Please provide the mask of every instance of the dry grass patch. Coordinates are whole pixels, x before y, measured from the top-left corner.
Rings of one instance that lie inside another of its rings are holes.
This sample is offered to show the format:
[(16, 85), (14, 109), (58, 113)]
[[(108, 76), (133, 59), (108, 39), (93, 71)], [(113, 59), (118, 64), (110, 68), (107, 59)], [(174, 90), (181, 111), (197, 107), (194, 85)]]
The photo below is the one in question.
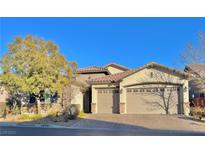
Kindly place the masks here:
[(16, 119), (20, 121), (33, 121), (38, 120), (44, 118), (44, 116), (40, 114), (24, 114), (16, 116)]
[(82, 110), (81, 112), (79, 112), (78, 118), (85, 118), (85, 114)]

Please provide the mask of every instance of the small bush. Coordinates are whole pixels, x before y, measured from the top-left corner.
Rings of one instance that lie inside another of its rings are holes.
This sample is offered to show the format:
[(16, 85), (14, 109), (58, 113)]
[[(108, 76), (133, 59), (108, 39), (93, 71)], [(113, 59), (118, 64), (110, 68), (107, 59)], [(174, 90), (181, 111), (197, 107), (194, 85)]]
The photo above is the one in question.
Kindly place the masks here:
[(78, 105), (72, 104), (68, 107), (68, 109), (66, 113), (67, 117), (65, 117), (71, 120), (76, 119), (77, 118), (79, 114), (79, 110), (77, 106)]
[(199, 117), (201, 119), (203, 117), (205, 117), (205, 108), (198, 107), (195, 107), (191, 108), (190, 116), (191, 115), (195, 117)]
[(85, 117), (85, 113), (82, 111), (81, 110), (78, 116), (80, 118), (84, 118)]
[(20, 107), (16, 107), (12, 109), (12, 114), (15, 115), (21, 114), (21, 108)]
[(205, 107), (203, 108), (202, 109), (202, 117), (205, 117)]
[(56, 116), (57, 115), (57, 111), (55, 109), (51, 108), (48, 112), (47, 115), (50, 116)]
[(46, 112), (51, 108), (51, 104), (49, 103), (44, 103), (40, 104), (39, 108), (40, 106), (40, 111), (44, 113), (48, 113)]

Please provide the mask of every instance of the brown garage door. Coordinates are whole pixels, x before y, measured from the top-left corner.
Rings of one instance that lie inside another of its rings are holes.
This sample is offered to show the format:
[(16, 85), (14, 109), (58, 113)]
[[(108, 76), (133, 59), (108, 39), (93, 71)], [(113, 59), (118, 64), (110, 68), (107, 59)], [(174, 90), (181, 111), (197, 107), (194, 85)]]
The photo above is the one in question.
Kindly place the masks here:
[(97, 112), (100, 113), (119, 113), (119, 91), (116, 89), (98, 89), (97, 92), (98, 90), (97, 101), (98, 101), (97, 104)]
[[(169, 110), (170, 114), (174, 114), (181, 113), (181, 107), (179, 104), (179, 87), (173, 86), (174, 87), (164, 88), (153, 87), (143, 88), (127, 88), (127, 113), (140, 114), (164, 114), (166, 113), (164, 107), (165, 107), (163, 99), (167, 102), (169, 101), (170, 102), (165, 104), (169, 104)], [(164, 93), (164, 94), (162, 93), (163, 91)]]

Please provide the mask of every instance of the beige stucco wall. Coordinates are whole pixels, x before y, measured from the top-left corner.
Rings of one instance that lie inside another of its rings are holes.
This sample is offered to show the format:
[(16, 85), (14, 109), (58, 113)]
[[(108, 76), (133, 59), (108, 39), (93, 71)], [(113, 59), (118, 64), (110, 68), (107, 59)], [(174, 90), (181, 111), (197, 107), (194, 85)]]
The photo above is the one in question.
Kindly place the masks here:
[(114, 74), (123, 72), (125, 72), (120, 69), (118, 69), (112, 66), (108, 66), (107, 68), (110, 73), (113, 74)]
[[(168, 71), (161, 69), (152, 68), (148, 69), (146, 68), (129, 76), (125, 78), (119, 83), (120, 91), (120, 99), (119, 103), (126, 107), (124, 107), (124, 113), (127, 113), (126, 105), (127, 101), (127, 87), (134, 86), (134, 84), (139, 84), (143, 82), (143, 83), (150, 82), (156, 83), (159, 82), (168, 82), (174, 84), (180, 85), (180, 99), (181, 103), (185, 103), (189, 101), (188, 81), (186, 78), (185, 80), (183, 76), (176, 75), (175, 73), (170, 73), (170, 71)], [(117, 85), (100, 84), (102, 85), (92, 85), (92, 103), (96, 108), (95, 112), (97, 113), (97, 90), (95, 89), (100, 88), (105, 88), (114, 87)], [(152, 78), (151, 75), (150, 76), (151, 72), (155, 75)], [(152, 85), (155, 86), (157, 85)], [(184, 113), (187, 114), (189, 113)]]
[[(126, 99), (127, 93), (126, 95), (127, 91), (126, 90), (127, 86), (137, 84), (149, 82), (170, 82), (174, 84), (178, 84), (182, 85), (183, 89), (180, 90), (180, 96), (183, 98), (179, 99), (184, 102), (188, 102), (189, 101), (188, 96), (189, 96), (188, 85), (188, 80), (184, 79), (182, 76), (178, 76), (174, 74), (162, 69), (150, 68), (151, 69), (146, 68), (129, 76), (123, 79), (120, 83), (120, 92), (121, 90), (120, 97), (120, 103), (124, 103), (126, 104), (127, 98)], [(127, 113), (126, 105), (125, 106), (125, 113)], [(151, 72), (154, 74), (152, 78), (151, 77)], [(186, 91), (182, 90), (186, 87)]]
[(98, 97), (97, 99), (97, 89), (102, 88), (114, 88), (117, 86), (115, 84), (113, 85), (114, 84), (110, 85), (106, 84), (103, 84), (99, 85), (92, 85), (92, 102), (90, 103), (94, 104), (96, 104), (91, 106), (95, 106), (96, 109), (94, 110), (97, 114), (98, 113), (97, 108), (98, 108), (97, 101)]
[(105, 73), (96, 73), (94, 74), (78, 74), (76, 78), (77, 81), (82, 81), (80, 82), (86, 83), (86, 80), (94, 78), (96, 78), (100, 77), (105, 76)]

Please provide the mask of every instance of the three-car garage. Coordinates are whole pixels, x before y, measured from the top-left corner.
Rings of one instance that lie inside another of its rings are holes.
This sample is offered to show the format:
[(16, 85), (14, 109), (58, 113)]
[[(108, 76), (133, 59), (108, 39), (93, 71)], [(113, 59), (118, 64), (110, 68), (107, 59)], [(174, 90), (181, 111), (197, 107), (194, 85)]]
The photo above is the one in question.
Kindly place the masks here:
[(184, 104), (188, 102), (188, 98), (189, 94), (188, 89), (188, 81), (186, 75), (182, 72), (176, 71), (173, 69), (154, 63), (150, 63), (136, 70), (132, 70), (95, 79), (89, 82), (92, 84), (92, 113), (106, 113), (113, 114), (111, 113), (130, 114), (182, 114), (189, 111), (184, 109)]

